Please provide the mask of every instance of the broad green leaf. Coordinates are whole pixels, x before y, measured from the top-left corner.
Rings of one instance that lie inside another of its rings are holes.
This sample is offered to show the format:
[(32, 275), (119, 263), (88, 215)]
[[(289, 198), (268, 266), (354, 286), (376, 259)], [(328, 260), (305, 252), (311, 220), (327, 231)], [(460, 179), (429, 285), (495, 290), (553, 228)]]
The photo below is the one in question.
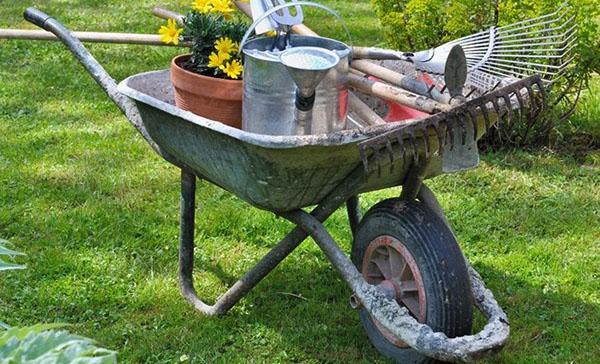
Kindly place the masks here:
[(16, 264), (10, 263), (8, 263), (0, 259), (0, 271), (11, 270), (19, 269), (23, 269), (26, 267), (23, 265)]
[(5, 241), (0, 240), (0, 255), (6, 255), (11, 257), (20, 255), (21, 256), (25, 255), (25, 254), (20, 252), (14, 251), (5, 247), (3, 244)]
[(92, 340), (62, 331), (39, 331), (49, 327), (56, 327), (56, 323), (48, 325), (38, 325), (31, 327), (10, 329), (0, 336), (0, 364), (17, 363), (46, 363), (65, 364), (69, 363), (84, 364), (111, 364), (116, 362), (116, 352), (97, 347)]
[[(3, 256), (8, 256), (11, 258), (15, 256), (21, 255), (25, 255), (24, 253), (18, 252), (7, 248), (6, 246), (10, 244), (9, 242), (3, 239), (0, 239), (0, 256), (5, 255)], [(25, 267), (24, 265), (9, 263), (1, 259), (0, 260), (0, 271), (20, 269), (24, 269)]]
[(30, 326), (24, 327), (13, 327), (8, 329), (10, 330), (0, 335), (0, 347), (9, 339), (14, 337), (20, 340), (24, 339), (28, 334), (33, 333), (39, 333), (50, 330), (59, 329), (68, 326), (67, 324), (59, 323), (50, 323), (46, 324), (38, 324)]

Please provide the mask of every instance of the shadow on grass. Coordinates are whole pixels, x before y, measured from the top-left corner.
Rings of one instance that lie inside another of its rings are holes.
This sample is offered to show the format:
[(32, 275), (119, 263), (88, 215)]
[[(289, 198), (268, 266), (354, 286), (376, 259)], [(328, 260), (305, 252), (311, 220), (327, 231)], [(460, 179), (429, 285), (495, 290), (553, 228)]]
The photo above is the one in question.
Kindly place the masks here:
[[(295, 253), (290, 259), (270, 275), (235, 308), (225, 316), (216, 318), (207, 318), (197, 313), (192, 314), (192, 306), (183, 305), (182, 311), (191, 314), (185, 321), (174, 323), (186, 338), (204, 337), (202, 345), (209, 345), (212, 359), (228, 358), (233, 351), (244, 350), (244, 346), (261, 345), (261, 331), (277, 349), (281, 345), (303, 360), (334, 363), (384, 361), (370, 345), (355, 312), (348, 307), (347, 301), (350, 291), (328, 264), (302, 264), (301, 254)], [(571, 339), (578, 336), (596, 338), (600, 336), (600, 307), (577, 298), (562, 290), (550, 292), (542, 287), (530, 284), (524, 278), (478, 263), (476, 267), (507, 313), (511, 322), (511, 337), (507, 346), (499, 356), (490, 359), (491, 362), (541, 362), (545, 361), (562, 362), (592, 362), (600, 353), (597, 347), (591, 346), (589, 350), (581, 350), (580, 344)], [(222, 275), (232, 282), (234, 278), (217, 266), (206, 266), (204, 270)], [(156, 315), (173, 315), (170, 307), (158, 305)], [(189, 344), (189, 354), (204, 353), (206, 349), (200, 349), (198, 344)], [(295, 293), (307, 299), (301, 299), (282, 293)]]
[[(544, 287), (530, 284), (528, 280), (511, 273), (497, 270), (488, 265), (476, 264), (475, 267), (480, 273), (508, 315), (511, 325), (511, 336), (502, 354), (492, 360), (492, 362), (568, 362), (593, 363), (600, 355), (600, 347), (594, 344), (600, 336), (600, 305), (588, 302), (573, 296), (565, 289), (561, 287), (551, 290)], [(582, 342), (572, 339), (575, 337), (590, 338), (588, 350), (582, 350)]]

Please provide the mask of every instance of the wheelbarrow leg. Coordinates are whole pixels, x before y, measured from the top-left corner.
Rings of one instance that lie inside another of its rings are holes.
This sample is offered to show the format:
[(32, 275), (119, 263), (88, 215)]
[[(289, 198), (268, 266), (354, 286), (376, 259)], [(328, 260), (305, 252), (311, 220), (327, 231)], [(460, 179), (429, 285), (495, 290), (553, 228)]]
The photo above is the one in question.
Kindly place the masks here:
[[(196, 177), (192, 172), (182, 169), (181, 176), (181, 205), (179, 273), (180, 289), (182, 294), (196, 309), (209, 316), (224, 314), (232, 307), (265, 277), (299, 245), (308, 235), (302, 228), (296, 227), (257, 263), (255, 267), (240, 279), (211, 306), (205, 303), (198, 297), (194, 288), (193, 279), (195, 208)], [(333, 194), (324, 199), (322, 203), (310, 213), (317, 221), (324, 221), (344, 203), (345, 199), (340, 198), (340, 194)]]
[(349, 198), (346, 203), (347, 210), (349, 221), (350, 226), (353, 236), (354, 236), (357, 230), (359, 224), (361, 220), (362, 216), (360, 209), (360, 201), (358, 195)]
[(430, 160), (417, 165), (413, 163), (408, 171), (407, 175), (402, 185), (402, 189), (400, 197), (404, 200), (410, 201), (415, 199), (418, 195), (426, 175), (427, 170), (429, 166)]
[(294, 234), (290, 234), (261, 259), (255, 267), (237, 282), (211, 306), (203, 302), (197, 295), (193, 284), (194, 250), (195, 206), (196, 176), (192, 173), (182, 169), (181, 176), (181, 210), (180, 233), (179, 277), (181, 294), (198, 310), (209, 316), (224, 314), (242, 298), (305, 239), (306, 235), (299, 229)]
[(193, 284), (193, 269), (194, 247), (195, 209), (196, 175), (181, 169), (181, 198), (180, 207), (179, 266), (179, 275), (180, 289), (183, 296), (194, 304), (198, 308), (203, 311), (207, 309), (197, 297), (195, 291)]
[[(182, 168), (181, 175), (181, 184), (180, 261), (179, 273), (181, 294), (198, 310), (209, 316), (224, 314), (244, 296), (295, 249), (309, 235), (304, 228), (296, 227), (289, 233), (270, 251), (259, 261), (255, 267), (239, 280), (225, 293), (221, 296), (213, 306), (208, 305), (198, 298), (193, 283), (194, 226), (194, 221), (196, 177), (191, 171)], [(348, 176), (345, 183), (342, 183), (336, 188), (316, 207), (311, 212), (309, 216), (322, 223), (342, 205), (356, 194), (357, 187), (363, 182), (364, 174), (362, 166), (357, 166)], [(357, 207), (354, 211), (354, 218), (358, 217)], [(358, 208), (358, 199), (355, 204)]]

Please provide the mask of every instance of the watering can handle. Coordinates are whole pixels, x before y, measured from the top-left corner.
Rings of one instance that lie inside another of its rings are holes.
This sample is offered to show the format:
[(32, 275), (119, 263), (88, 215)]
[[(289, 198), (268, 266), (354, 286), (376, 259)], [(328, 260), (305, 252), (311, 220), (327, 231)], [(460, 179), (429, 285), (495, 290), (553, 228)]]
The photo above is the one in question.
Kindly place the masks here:
[(283, 9), (295, 6), (306, 6), (319, 8), (325, 10), (334, 16), (343, 26), (347, 34), (350, 44), (352, 44), (351, 34), (347, 25), (341, 16), (336, 12), (330, 8), (326, 6), (316, 3), (305, 1), (297, 1), (288, 3), (273, 7), (264, 13), (257, 19), (254, 22), (249, 28), (240, 42), (239, 51), (237, 52), (241, 53), (243, 47), (249, 39), (252, 33), (255, 29), (262, 21), (266, 19), (274, 13)]

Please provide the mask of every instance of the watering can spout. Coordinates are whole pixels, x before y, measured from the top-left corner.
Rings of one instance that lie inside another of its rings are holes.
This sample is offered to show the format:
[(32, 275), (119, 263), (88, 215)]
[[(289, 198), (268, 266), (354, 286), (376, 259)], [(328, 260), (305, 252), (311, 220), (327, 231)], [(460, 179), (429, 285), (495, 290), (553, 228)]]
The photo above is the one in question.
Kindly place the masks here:
[(315, 99), (316, 88), (326, 75), (328, 71), (337, 66), (340, 61), (340, 57), (334, 52), (323, 48), (303, 46), (291, 48), (283, 52), (280, 56), (280, 60), (287, 70), (296, 85), (295, 114), (295, 121), (298, 134), (311, 134), (310, 126), (312, 119), (312, 111)]

